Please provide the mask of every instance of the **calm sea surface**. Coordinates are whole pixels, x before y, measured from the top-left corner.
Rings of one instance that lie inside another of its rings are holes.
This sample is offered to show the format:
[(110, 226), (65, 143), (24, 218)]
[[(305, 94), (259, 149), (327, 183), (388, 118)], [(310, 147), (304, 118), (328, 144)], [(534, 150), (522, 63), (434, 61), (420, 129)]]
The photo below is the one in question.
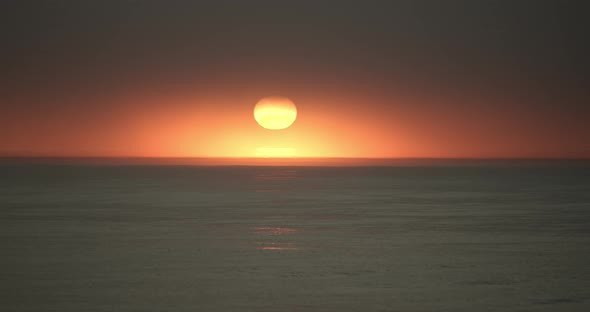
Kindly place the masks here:
[(0, 164), (0, 311), (590, 311), (590, 165), (582, 163), (572, 164), (509, 164), (379, 167), (238, 167)]

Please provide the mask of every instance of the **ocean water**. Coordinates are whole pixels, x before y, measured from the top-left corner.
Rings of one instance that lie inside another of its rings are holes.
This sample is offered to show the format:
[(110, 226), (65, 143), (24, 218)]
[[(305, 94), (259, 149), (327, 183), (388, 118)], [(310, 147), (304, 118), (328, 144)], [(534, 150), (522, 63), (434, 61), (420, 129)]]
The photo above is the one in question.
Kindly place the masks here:
[(232, 167), (60, 164), (5, 164), (0, 166), (0, 311), (590, 311), (590, 167), (587, 163), (507, 164), (454, 165), (425, 165), (366, 167)]

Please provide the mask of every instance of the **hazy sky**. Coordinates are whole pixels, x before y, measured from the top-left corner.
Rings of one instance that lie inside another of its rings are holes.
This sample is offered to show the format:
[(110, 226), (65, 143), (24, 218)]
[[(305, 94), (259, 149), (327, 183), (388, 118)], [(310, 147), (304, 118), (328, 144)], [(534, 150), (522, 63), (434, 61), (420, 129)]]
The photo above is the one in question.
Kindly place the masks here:
[[(582, 1), (203, 1), (3, 1), (0, 5), (0, 155), (130, 156), (254, 156), (257, 148), (295, 148), (299, 156), (403, 157), (590, 157), (590, 48), (587, 30), (590, 26)], [(277, 132), (261, 129), (252, 118), (253, 105), (263, 96), (288, 96), (298, 105), (299, 118), (291, 128)]]

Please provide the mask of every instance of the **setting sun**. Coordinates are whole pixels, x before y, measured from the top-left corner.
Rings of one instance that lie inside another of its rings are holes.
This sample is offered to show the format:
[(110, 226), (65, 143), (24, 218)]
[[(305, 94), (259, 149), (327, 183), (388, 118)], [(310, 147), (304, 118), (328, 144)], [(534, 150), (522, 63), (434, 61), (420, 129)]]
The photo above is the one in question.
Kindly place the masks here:
[(279, 130), (287, 128), (293, 124), (297, 116), (297, 110), (295, 104), (287, 98), (281, 97), (268, 97), (260, 100), (256, 105), (254, 109), (254, 117), (260, 126), (272, 130)]

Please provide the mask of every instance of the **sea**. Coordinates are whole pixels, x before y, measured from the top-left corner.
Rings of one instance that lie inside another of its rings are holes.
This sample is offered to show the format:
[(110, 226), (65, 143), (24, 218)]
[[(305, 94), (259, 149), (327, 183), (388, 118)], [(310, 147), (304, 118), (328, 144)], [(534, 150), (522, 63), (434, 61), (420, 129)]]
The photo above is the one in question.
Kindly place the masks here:
[(433, 161), (423, 160), (372, 164), (330, 165), (205, 165), (169, 162), (162, 163), (79, 161), (18, 161), (11, 159), (0, 161), (0, 311), (453, 311), (590, 311), (590, 163), (586, 161)]

